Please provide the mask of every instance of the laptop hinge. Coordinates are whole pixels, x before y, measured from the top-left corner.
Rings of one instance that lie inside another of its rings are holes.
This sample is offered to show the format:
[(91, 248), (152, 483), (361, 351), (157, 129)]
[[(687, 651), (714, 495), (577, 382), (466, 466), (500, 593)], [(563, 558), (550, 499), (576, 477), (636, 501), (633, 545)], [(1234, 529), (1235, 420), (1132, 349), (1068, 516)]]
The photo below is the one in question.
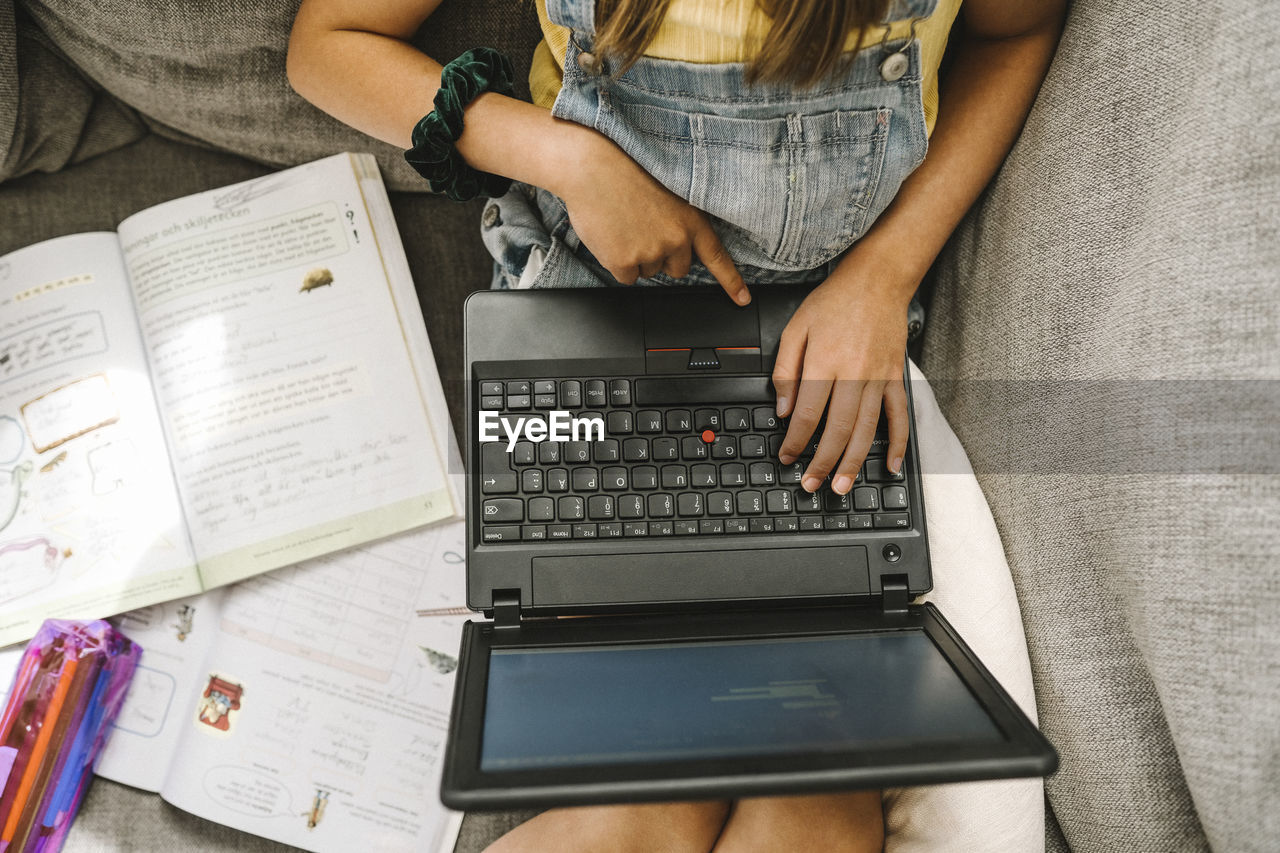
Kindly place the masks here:
[(906, 575), (891, 575), (882, 577), (882, 608), (884, 613), (908, 613), (909, 593)]
[(510, 629), (519, 628), (521, 621), (520, 591), (516, 589), (503, 589), (494, 591), (493, 598), (493, 618), (496, 629)]

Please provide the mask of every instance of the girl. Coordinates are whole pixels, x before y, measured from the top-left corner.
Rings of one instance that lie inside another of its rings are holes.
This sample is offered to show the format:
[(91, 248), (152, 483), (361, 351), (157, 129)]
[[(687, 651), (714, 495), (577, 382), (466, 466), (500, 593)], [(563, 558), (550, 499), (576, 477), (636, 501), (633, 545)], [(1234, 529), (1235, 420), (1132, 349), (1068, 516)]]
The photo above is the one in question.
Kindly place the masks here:
[[(683, 280), (720, 285), (738, 305), (750, 302), (748, 283), (819, 282), (783, 331), (773, 377), (779, 415), (791, 418), (779, 460), (792, 463), (812, 439), (818, 443), (801, 481), (805, 489), (848, 493), (870, 446), (883, 406), (889, 425), (889, 468), (898, 470), (907, 442), (907, 407), (902, 381), (908, 304), (925, 272), (959, 220), (995, 172), (1017, 136), (1056, 47), (1066, 0), (966, 0), (944, 86), (936, 75), (961, 0), (536, 0), (544, 34), (530, 78), (533, 105), (488, 90), (468, 102), (454, 148), (470, 168), (519, 182), (486, 209), (484, 238), (497, 259), (499, 286), (554, 286)], [(522, 825), (496, 844), (494, 850), (879, 850), (884, 833), (878, 792), (710, 803), (553, 810)], [(303, 0), (290, 41), (287, 73), (298, 92), (343, 121), (405, 149), (441, 84), (442, 66), (407, 43), (441, 0)]]

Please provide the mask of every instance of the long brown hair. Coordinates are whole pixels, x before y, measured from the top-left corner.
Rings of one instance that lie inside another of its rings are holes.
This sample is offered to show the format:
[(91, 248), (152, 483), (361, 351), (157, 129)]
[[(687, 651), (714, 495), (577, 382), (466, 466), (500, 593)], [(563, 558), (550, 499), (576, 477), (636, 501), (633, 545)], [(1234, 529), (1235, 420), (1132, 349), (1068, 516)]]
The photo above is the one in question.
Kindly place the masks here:
[[(754, 44), (756, 52), (748, 67), (747, 82), (790, 82), (802, 87), (812, 86), (836, 70), (841, 62), (845, 44), (852, 33), (857, 33), (859, 42), (867, 27), (881, 22), (888, 9), (891, 0), (755, 0), (771, 22), (767, 33), (748, 33), (748, 40)], [(633, 64), (655, 38), (672, 0), (599, 0), (596, 7), (597, 51), (615, 58), (624, 70)]]

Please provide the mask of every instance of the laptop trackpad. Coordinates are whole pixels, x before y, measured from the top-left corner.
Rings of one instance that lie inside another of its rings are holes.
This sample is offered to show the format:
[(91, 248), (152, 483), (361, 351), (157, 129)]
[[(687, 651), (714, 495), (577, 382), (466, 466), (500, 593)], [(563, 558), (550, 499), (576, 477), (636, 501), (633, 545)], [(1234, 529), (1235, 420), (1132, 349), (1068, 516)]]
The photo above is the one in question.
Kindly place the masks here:
[(670, 601), (775, 598), (814, 596), (864, 595), (870, 592), (867, 556), (865, 546), (806, 547), (802, 565), (796, 565), (797, 549), (772, 549), (537, 557), (532, 560), (532, 594), (534, 606), (596, 604), (653, 603)]

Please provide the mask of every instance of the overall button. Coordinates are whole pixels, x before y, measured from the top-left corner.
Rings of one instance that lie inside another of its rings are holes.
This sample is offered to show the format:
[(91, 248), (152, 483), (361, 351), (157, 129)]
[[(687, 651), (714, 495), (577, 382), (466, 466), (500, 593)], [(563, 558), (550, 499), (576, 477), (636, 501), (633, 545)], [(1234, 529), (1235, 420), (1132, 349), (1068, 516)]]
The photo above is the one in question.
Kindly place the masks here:
[(906, 73), (909, 67), (909, 58), (902, 52), (895, 52), (884, 59), (880, 65), (880, 73), (883, 79), (888, 82), (895, 82), (901, 79)]
[(601, 60), (596, 54), (584, 51), (579, 54), (577, 58), (577, 62), (580, 68), (589, 75), (598, 75), (602, 73), (603, 68), (603, 64)]
[(489, 229), (501, 224), (502, 223), (500, 210), (497, 204), (490, 204), (485, 209), (482, 216), (482, 224), (484, 228)]

